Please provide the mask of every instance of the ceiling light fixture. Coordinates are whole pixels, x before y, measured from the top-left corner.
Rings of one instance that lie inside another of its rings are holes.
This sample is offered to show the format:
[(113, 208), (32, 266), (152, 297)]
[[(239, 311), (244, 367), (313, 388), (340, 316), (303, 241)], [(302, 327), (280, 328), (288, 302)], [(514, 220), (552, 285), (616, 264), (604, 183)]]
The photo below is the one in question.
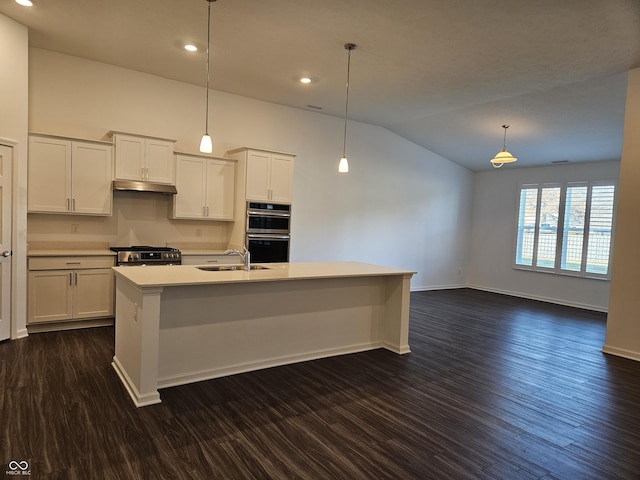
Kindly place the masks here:
[(196, 45), (192, 44), (186, 44), (185, 46), (184, 44), (184, 49), (190, 52), (195, 52), (199, 49), (198, 48)]
[(346, 155), (347, 124), (348, 116), (349, 91), (350, 71), (350, 61), (351, 51), (357, 48), (357, 45), (352, 43), (348, 43), (343, 46), (348, 52), (347, 72), (346, 91), (345, 114), (344, 126), (343, 145), (343, 154), (339, 162), (338, 171), (340, 173), (349, 173), (349, 168), (348, 161)]
[(20, 5), (29, 7), (33, 6), (33, 2), (29, 0), (14, 0)]
[(495, 157), (491, 161), (494, 168), (498, 168), (502, 167), (506, 163), (512, 163), (517, 161), (517, 158), (512, 155), (511, 153), (506, 150), (506, 135), (509, 125), (501, 125), (504, 130), (504, 134), (503, 147), (501, 151), (497, 153)]
[(207, 52), (206, 75), (206, 108), (205, 129), (205, 133), (201, 139), (200, 148), (200, 152), (205, 153), (212, 153), (212, 140), (208, 132), (209, 108), (209, 88), (210, 66), (210, 47), (211, 25), (211, 3), (217, 0), (208, 0), (208, 14), (207, 37)]
[(308, 84), (312, 83), (312, 82), (311, 78), (304, 76), (305, 77), (301, 77), (299, 81), (304, 84)]

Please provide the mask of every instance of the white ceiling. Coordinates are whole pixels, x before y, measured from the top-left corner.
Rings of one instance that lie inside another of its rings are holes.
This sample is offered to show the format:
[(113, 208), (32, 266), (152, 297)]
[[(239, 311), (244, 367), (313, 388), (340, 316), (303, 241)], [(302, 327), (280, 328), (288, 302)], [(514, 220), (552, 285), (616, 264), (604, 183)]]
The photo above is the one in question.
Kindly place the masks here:
[[(349, 117), (386, 128), (446, 158), (477, 171), (491, 168), (489, 161), (502, 146), (504, 124), (509, 124), (507, 146), (519, 161), (503, 168), (543, 165), (555, 161), (579, 162), (620, 159), (627, 71), (640, 65), (640, 0), (282, 0), (218, 0), (212, 3), (211, 86), (215, 89), (267, 101), (343, 117), (347, 53), (342, 45), (351, 41), (359, 46), (352, 54)], [(11, 0), (0, 0), (0, 12), (29, 27), (29, 45), (205, 86), (207, 0), (34, 0), (35, 6), (25, 9)], [(202, 45), (201, 53), (190, 54), (181, 49), (186, 40)], [(316, 81), (306, 87), (296, 80), (304, 73)]]

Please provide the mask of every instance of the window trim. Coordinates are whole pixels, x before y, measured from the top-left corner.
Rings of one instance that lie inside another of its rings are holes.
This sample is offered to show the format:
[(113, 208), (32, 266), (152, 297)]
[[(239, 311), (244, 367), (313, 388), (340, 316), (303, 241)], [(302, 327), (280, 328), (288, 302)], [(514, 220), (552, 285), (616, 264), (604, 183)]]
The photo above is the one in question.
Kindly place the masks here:
[[(512, 268), (518, 270), (546, 273), (574, 277), (609, 281), (611, 277), (611, 269), (612, 265), (618, 190), (618, 182), (614, 180), (584, 180), (580, 181), (548, 182), (529, 183), (525, 182), (519, 183), (515, 223), (515, 236), (512, 255)], [(614, 193), (612, 211), (611, 235), (608, 260), (607, 273), (603, 274), (586, 271), (587, 256), (591, 218), (591, 207), (593, 186), (614, 186)], [(587, 191), (580, 271), (561, 269), (562, 259), (562, 250), (564, 238), (564, 225), (566, 210), (566, 196), (568, 187), (586, 185)], [(560, 198), (556, 233), (557, 231), (554, 267), (537, 266), (538, 243), (539, 239), (542, 189), (547, 188), (553, 188), (560, 187)], [(518, 239), (522, 192), (526, 188), (537, 190), (536, 211), (532, 260), (532, 265), (525, 265), (516, 263), (518, 251)]]

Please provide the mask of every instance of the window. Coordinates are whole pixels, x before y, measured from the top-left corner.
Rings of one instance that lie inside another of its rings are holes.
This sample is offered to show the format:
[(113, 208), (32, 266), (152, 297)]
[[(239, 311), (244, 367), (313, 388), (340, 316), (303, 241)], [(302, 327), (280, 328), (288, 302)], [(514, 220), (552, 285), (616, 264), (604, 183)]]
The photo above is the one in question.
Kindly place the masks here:
[(611, 182), (574, 182), (565, 184), (523, 185), (520, 190), (515, 267), (523, 269), (601, 278), (609, 278), (610, 256), (613, 226), (615, 198), (615, 184)]

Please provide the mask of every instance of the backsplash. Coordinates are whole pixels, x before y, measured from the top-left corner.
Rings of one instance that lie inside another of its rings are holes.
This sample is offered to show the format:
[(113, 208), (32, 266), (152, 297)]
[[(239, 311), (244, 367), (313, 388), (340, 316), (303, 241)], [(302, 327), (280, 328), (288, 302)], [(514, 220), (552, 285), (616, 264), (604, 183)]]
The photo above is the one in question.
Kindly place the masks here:
[(170, 196), (155, 194), (124, 192), (114, 192), (113, 207), (113, 215), (109, 217), (101, 217), (78, 215), (38, 214), (28, 214), (27, 225), (27, 242), (106, 242), (111, 246), (144, 245), (163, 246), (167, 243), (185, 242), (227, 244), (233, 222), (223, 222), (180, 220), (174, 220), (169, 218), (172, 201)]

